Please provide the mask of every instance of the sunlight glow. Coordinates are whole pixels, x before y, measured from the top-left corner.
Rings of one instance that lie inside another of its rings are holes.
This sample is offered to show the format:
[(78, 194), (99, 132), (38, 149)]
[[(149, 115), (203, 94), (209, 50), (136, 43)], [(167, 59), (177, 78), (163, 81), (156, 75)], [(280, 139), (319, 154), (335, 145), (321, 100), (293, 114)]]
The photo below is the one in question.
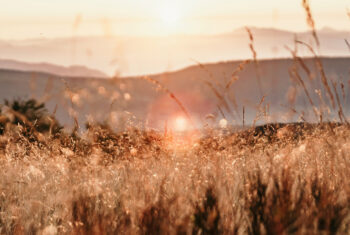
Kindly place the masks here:
[(189, 124), (188, 123), (187, 119), (184, 117), (180, 116), (176, 118), (173, 125), (174, 126), (174, 130), (178, 132), (182, 132), (188, 129)]
[(160, 7), (159, 13), (160, 15), (160, 19), (166, 27), (172, 27), (176, 26), (179, 21), (181, 17), (181, 13), (179, 7), (173, 3), (168, 2)]

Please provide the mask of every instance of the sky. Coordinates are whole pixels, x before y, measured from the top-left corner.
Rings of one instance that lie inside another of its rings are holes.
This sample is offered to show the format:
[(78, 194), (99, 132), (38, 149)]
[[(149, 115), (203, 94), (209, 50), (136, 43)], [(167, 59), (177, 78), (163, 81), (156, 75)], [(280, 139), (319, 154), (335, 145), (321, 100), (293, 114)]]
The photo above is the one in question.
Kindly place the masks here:
[[(1, 5), (0, 12), (0, 39), (12, 39), (45, 38), (100, 35), (111, 36), (116, 35), (151, 36), (182, 34), (218, 34), (231, 31), (244, 26), (270, 27), (296, 31), (302, 31), (307, 29), (305, 18), (305, 13), (301, 5), (301, 0), (161, 0), (61, 0), (57, 1), (49, 0), (0, 0)], [(310, 0), (312, 11), (318, 28), (329, 27), (341, 30), (348, 30), (350, 26), (350, 20), (347, 14), (347, 9), (350, 9), (350, 0)]]

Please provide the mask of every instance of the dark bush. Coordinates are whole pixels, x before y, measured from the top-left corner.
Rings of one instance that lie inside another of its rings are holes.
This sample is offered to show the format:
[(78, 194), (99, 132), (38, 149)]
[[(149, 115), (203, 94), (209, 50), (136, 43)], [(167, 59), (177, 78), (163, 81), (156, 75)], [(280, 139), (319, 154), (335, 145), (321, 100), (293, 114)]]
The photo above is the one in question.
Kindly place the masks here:
[(28, 133), (35, 131), (42, 133), (49, 133), (54, 135), (60, 133), (63, 128), (59, 123), (56, 118), (49, 114), (46, 108), (44, 103), (40, 103), (33, 99), (26, 100), (16, 99), (11, 102), (9, 100), (5, 100), (5, 104), (10, 110), (13, 115), (13, 120), (12, 118), (11, 123), (15, 125), (20, 125), (24, 127), (24, 131)]

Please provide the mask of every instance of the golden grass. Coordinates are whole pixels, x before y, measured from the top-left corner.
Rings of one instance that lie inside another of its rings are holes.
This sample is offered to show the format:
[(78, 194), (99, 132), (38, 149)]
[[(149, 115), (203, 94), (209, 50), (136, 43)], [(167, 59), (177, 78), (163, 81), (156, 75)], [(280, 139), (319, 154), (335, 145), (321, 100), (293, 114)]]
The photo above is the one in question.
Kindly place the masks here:
[(93, 234), (106, 234), (118, 232), (129, 234), (268, 234), (295, 233), (299, 234), (340, 233), (346, 232), (349, 225), (350, 188), (346, 179), (350, 176), (349, 145), (349, 129), (345, 125), (328, 123), (323, 125), (299, 124), (266, 125), (227, 135), (210, 134), (189, 145), (176, 145), (156, 133), (133, 130), (118, 134), (99, 126), (91, 126), (82, 139), (64, 134), (52, 139), (48, 145), (24, 136), (18, 131), (7, 130), (1, 138), (0, 159), (2, 169), (0, 176), (0, 232), (7, 234), (42, 233)]

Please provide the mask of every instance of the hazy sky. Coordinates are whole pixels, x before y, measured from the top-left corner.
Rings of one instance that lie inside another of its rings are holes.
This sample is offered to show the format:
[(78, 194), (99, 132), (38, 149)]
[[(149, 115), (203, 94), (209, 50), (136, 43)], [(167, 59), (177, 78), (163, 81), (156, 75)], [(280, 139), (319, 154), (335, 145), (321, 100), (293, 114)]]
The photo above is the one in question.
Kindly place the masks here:
[[(306, 30), (305, 14), (301, 6), (301, 0), (54, 0), (0, 0), (1, 5), (0, 12), (0, 39), (13, 39), (51, 37), (65, 37), (75, 35), (157, 35), (180, 34), (213, 34), (231, 31), (236, 28), (244, 26), (272, 27), (298, 31)], [(346, 30), (350, 28), (350, 20), (346, 13), (350, 5), (350, 0), (310, 0), (317, 27), (321, 28), (325, 26)]]

